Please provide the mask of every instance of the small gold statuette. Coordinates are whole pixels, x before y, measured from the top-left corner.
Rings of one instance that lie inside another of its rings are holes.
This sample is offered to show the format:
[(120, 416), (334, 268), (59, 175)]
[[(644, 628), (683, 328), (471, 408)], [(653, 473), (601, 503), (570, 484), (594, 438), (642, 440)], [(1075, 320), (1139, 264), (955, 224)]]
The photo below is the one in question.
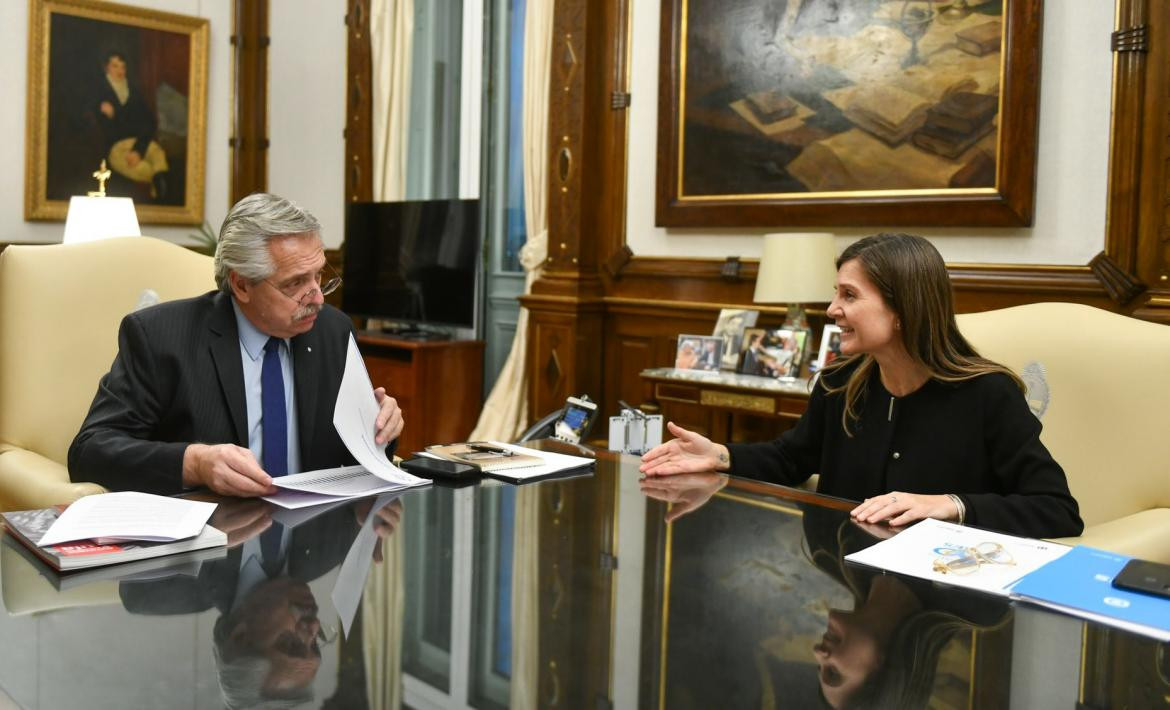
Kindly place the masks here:
[(107, 167), (106, 160), (103, 159), (100, 166), (99, 170), (91, 174), (98, 181), (99, 186), (97, 191), (89, 191), (86, 196), (93, 197), (106, 197), (105, 184), (111, 175), (111, 171)]

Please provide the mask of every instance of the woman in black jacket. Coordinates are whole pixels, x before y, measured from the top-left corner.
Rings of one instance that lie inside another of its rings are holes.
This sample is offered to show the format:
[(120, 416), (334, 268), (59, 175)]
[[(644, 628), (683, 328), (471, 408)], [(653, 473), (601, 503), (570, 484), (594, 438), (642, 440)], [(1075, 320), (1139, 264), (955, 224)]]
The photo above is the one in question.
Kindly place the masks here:
[(1063, 471), (1039, 440), (1041, 425), (1028, 409), (1021, 380), (1004, 366), (981, 357), (960, 333), (955, 322), (950, 282), (942, 257), (926, 239), (906, 234), (878, 234), (851, 244), (839, 257), (836, 294), (826, 314), (841, 328), (841, 358), (826, 367), (814, 385), (807, 411), (795, 427), (772, 442), (722, 445), (669, 423), (668, 428), (676, 438), (644, 454), (641, 470), (649, 476), (713, 470), (788, 485), (797, 485), (817, 473), (820, 493), (862, 501), (851, 513), (857, 520), (901, 526), (929, 517), (1035, 537), (1078, 536), (1084, 528)]

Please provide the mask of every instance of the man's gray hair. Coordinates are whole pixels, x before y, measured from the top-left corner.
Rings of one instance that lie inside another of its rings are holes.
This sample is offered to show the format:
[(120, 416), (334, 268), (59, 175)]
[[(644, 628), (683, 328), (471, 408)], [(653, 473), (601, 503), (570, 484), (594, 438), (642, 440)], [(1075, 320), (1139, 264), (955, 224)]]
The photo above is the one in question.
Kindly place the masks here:
[(314, 216), (291, 201), (272, 194), (256, 193), (239, 200), (230, 210), (220, 230), (215, 257), (215, 277), (219, 290), (231, 293), (229, 273), (233, 271), (253, 282), (268, 278), (276, 271), (268, 247), (268, 241), (275, 237), (310, 233), (320, 235), (320, 224)]

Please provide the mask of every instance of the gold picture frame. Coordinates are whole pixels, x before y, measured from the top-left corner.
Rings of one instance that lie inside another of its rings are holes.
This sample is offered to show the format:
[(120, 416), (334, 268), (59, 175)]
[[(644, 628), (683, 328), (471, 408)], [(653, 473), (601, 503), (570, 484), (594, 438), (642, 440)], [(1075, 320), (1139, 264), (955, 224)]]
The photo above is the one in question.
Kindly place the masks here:
[(29, 31), (25, 177), (25, 219), (64, 221), (70, 197), (94, 188), (92, 174), (105, 159), (111, 171), (107, 194), (133, 197), (141, 224), (199, 224), (203, 222), (206, 148), (207, 72), (209, 23), (206, 19), (93, 0), (29, 0)]

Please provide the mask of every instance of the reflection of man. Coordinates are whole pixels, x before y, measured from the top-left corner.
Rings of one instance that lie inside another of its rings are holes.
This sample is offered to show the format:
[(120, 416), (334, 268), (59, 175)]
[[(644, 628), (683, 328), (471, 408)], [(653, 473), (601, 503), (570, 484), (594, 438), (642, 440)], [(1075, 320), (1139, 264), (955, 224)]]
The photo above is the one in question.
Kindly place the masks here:
[[(285, 702), (290, 706), (312, 699), (311, 685), (321, 664), (321, 642), (326, 640), (318, 614), (318, 605), (308, 584), (337, 566), (345, 556), (373, 502), (369, 499), (330, 511), (290, 531), (269, 520), (269, 506), (253, 500), (222, 503), (211, 523), (226, 530), (232, 547), (226, 558), (203, 564), (197, 577), (179, 575), (157, 580), (120, 582), (119, 591), (125, 608), (132, 613), (169, 615), (201, 612), (214, 606), (222, 613), (213, 628), (213, 650), (223, 701), (230, 708)], [(392, 534), (402, 516), (401, 500), (379, 509), (374, 530), (380, 539)], [(380, 545), (375, 550), (375, 558), (380, 560)]]
[[(93, 404), (69, 451), (68, 466), (74, 480), (94, 481), (114, 490), (138, 490), (168, 494), (203, 485), (223, 495), (254, 496), (273, 493), (272, 476), (339, 466), (354, 462), (331, 422), (353, 325), (348, 317), (324, 303), (324, 293), (334, 290), (340, 280), (321, 283), (327, 266), (316, 218), (289, 201), (270, 194), (247, 196), (231, 209), (221, 229), (215, 262), (218, 291), (137, 311), (124, 319), (119, 330), (119, 351), (109, 373), (101, 379)], [(396, 401), (379, 388), (373, 392), (381, 407), (374, 425), (378, 444), (394, 441), (404, 426)]]
[(157, 199), (164, 199), (167, 187), (165, 177), (169, 168), (165, 152), (155, 139), (157, 127), (155, 116), (137, 88), (132, 89), (127, 77), (127, 64), (123, 55), (117, 52), (110, 52), (105, 59), (105, 80), (99, 84), (96, 101), (109, 162), (114, 171), (134, 181), (151, 185), (151, 196)]

